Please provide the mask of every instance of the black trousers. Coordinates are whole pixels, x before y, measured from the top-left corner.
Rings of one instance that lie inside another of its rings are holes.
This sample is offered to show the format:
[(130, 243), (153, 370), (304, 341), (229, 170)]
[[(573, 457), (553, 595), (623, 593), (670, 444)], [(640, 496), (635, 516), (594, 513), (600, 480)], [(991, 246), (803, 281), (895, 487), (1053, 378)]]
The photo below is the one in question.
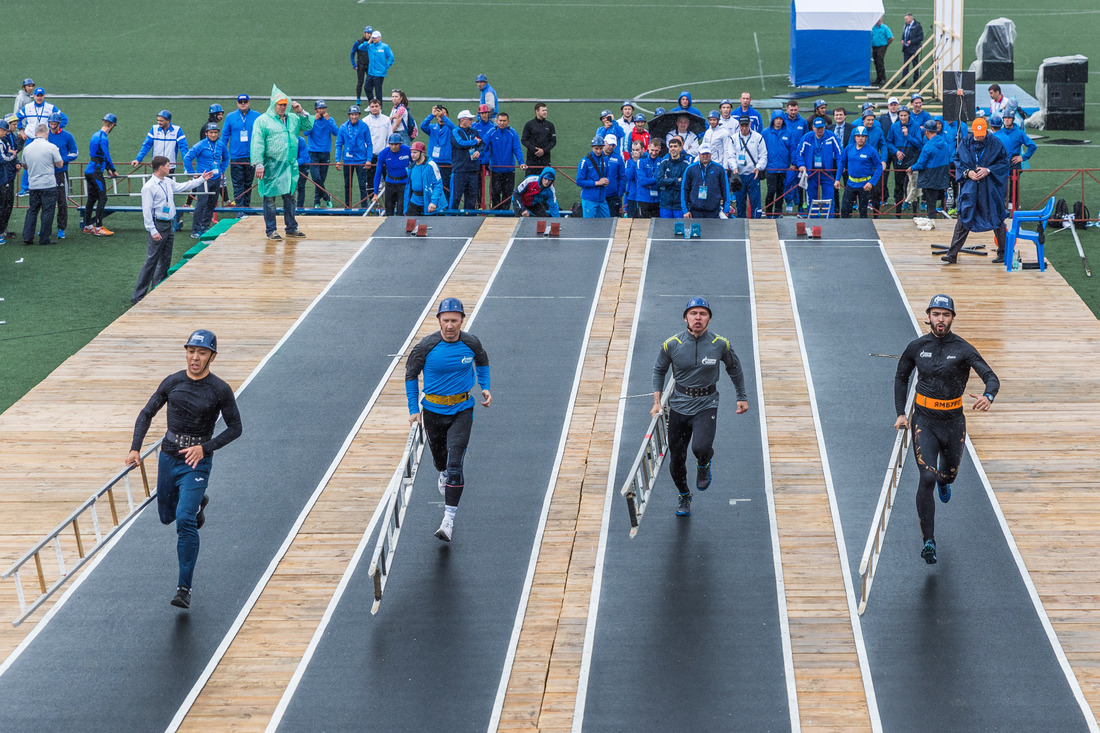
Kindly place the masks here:
[(916, 500), (917, 513), (924, 541), (934, 538), (935, 497), (934, 492), (937, 484), (946, 485), (955, 481), (965, 446), (965, 419), (962, 415), (946, 419), (937, 419), (915, 415), (913, 422), (913, 440), (916, 462), (920, 472)]
[(932, 219), (938, 218), (937, 209), (939, 204), (945, 202), (945, 190), (937, 189), (930, 189), (926, 188), (922, 190), (922, 195), (926, 205), (928, 217)]
[[(360, 208), (365, 206), (364, 202), (368, 199), (369, 195), (368, 185), (374, 180), (368, 169), (363, 169), (363, 164), (356, 163), (342, 165), (344, 176), (344, 188), (345, 208)], [(352, 181), (357, 175), (358, 198), (352, 196)]]
[(919, 58), (919, 50), (915, 50), (907, 53), (903, 50), (904, 63), (904, 67), (902, 79), (903, 83), (905, 79), (904, 75), (912, 71), (909, 82), (911, 84), (916, 84), (920, 75)]
[(504, 208), (498, 206), (510, 198), (515, 187), (515, 172), (514, 171), (495, 171), (491, 173), (491, 189), (490, 198), (492, 209)]
[(331, 195), (326, 192), (324, 188), (329, 168), (330, 157), (330, 153), (326, 152), (310, 152), (309, 155), (311, 163), (310, 167), (310, 177), (314, 183), (315, 187), (314, 196), (314, 208), (318, 208), (322, 201), (331, 201)]
[[(101, 227), (104, 216), (104, 212), (107, 202), (107, 195), (104, 177), (102, 171), (97, 173), (85, 175), (87, 195), (83, 225)], [(91, 217), (94, 209), (95, 217)]]
[(906, 168), (899, 168), (895, 167), (894, 184), (894, 192), (895, 214), (899, 213), (901, 204), (908, 195), (908, 178), (909, 170)]
[(669, 434), (670, 474), (679, 493), (688, 493), (686, 460), (689, 441), (698, 464), (707, 465), (713, 457), (713, 441), (715, 436), (717, 407), (703, 410), (694, 415), (685, 415), (669, 409)]
[(404, 207), (404, 190), (407, 183), (398, 183), (386, 182), (385, 187), (384, 199), (385, 207), (385, 216), (391, 216), (401, 213)]
[(471, 432), (473, 408), (472, 407), (452, 415), (439, 414), (426, 409), (421, 412), (423, 424), (434, 466), (437, 471), (447, 473), (445, 493), (445, 506), (458, 506), (464, 488), (463, 463)]
[(54, 173), (57, 186), (57, 206), (56, 219), (58, 229), (63, 230), (68, 229), (68, 209), (67, 205), (69, 192), (68, 179), (68, 172), (58, 171)]
[(57, 188), (48, 188), (46, 189), (31, 189), (29, 193), (29, 206), (24, 223), (22, 235), (24, 243), (33, 244), (35, 225), (41, 213), (41, 225), (39, 229), (39, 244), (44, 245), (50, 244), (57, 196)]
[(875, 79), (873, 82), (874, 85), (879, 86), (883, 85), (886, 81), (885, 57), (888, 46), (884, 46), (872, 47), (872, 58), (875, 69)]
[(858, 200), (859, 217), (862, 219), (868, 218), (868, 207), (873, 191), (865, 190), (862, 186), (858, 188), (854, 188), (850, 186), (845, 186), (843, 196), (840, 213), (840, 218), (850, 218), (851, 216), (853, 203)]
[(780, 171), (776, 172), (767, 172), (766, 176), (767, 192), (765, 200), (765, 214), (769, 216), (777, 216), (783, 214), (783, 195), (786, 188), (785, 184), (788, 173), (787, 171)]
[(250, 158), (230, 159), (230, 169), (234, 195), (234, 205), (240, 207), (251, 207), (251, 190), (255, 176), (255, 171), (251, 164)]
[(5, 235), (12, 211), (14, 202), (14, 187), (15, 180), (6, 184), (0, 186), (0, 236)]
[[(957, 257), (959, 253), (964, 246), (970, 232), (959, 220), (956, 220), (951, 243), (946, 256), (953, 257)], [(994, 230), (997, 254), (1003, 254), (1005, 246), (1006, 232), (1006, 228), (1003, 223)]]

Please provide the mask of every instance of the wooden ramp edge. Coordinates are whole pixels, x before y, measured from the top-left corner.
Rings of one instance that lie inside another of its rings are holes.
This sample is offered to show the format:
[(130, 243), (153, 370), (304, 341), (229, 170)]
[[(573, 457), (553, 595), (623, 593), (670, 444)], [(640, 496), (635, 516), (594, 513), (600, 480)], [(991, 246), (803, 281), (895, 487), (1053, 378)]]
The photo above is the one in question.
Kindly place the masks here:
[(587, 348), (576, 402), (569, 426), (564, 454), (556, 483), (498, 727), (502, 731), (525, 730), (569, 730), (572, 725), (596, 559), (607, 492), (608, 474), (616, 460), (611, 454), (624, 369), (630, 358), (628, 351), (650, 220), (619, 219)]
[[(985, 258), (961, 256), (957, 265), (946, 267), (931, 255), (930, 244), (948, 243), (952, 229), (937, 221), (940, 228), (926, 233), (915, 229), (909, 221), (875, 223), (919, 323), (924, 323), (926, 306), (933, 295), (944, 292), (954, 298), (958, 313), (953, 330), (979, 350), (1001, 380), (1001, 391), (989, 413), (966, 412), (968, 431), (1037, 591), (1094, 716), (1100, 713), (1100, 574), (1096, 559), (1100, 551), (1100, 477), (1097, 467), (1100, 438), (1100, 323), (1055, 269), (1009, 272)], [(984, 243), (990, 252), (995, 248), (991, 233), (972, 235), (967, 244)], [(1035, 260), (1033, 244), (1022, 243), (1024, 260)], [(968, 393), (981, 394), (981, 382), (972, 374)]]
[[(392, 373), (349, 448), (244, 623), (183, 721), (180, 731), (264, 731), (303, 656), (383, 494), (400, 461), (409, 429), (403, 362)], [(445, 293), (468, 303), (477, 302), (517, 226), (515, 219), (486, 220), (446, 283)], [(433, 312), (423, 319), (413, 343), (439, 329)]]
[(757, 307), (760, 360), (767, 420), (768, 442), (801, 729), (807, 731), (863, 731), (872, 729), (842, 573), (847, 572), (846, 563), (840, 558), (823, 471), (779, 239), (774, 221), (751, 221), (749, 233)]
[[(221, 350), (213, 370), (236, 389), (378, 226), (380, 219), (357, 219), (350, 221), (311, 221), (308, 239), (280, 242), (265, 240), (262, 219), (254, 217), (240, 222), (103, 331), (0, 416), (0, 564), (5, 569), (122, 468), (138, 412), (164, 377), (183, 368), (182, 344), (194, 328), (209, 328), (217, 333)], [(7, 657), (50, 607), (52, 601), (16, 629), (9, 623), (19, 615), (14, 583), (0, 582), (0, 660)], [(149, 429), (149, 444), (164, 432), (164, 410)], [(80, 525), (85, 548), (95, 543), (90, 521)], [(71, 552), (75, 543), (70, 533), (61, 539)], [(155, 482), (156, 462), (150, 465), (150, 480)], [(43, 557), (47, 566), (55, 562), (51, 554)]]

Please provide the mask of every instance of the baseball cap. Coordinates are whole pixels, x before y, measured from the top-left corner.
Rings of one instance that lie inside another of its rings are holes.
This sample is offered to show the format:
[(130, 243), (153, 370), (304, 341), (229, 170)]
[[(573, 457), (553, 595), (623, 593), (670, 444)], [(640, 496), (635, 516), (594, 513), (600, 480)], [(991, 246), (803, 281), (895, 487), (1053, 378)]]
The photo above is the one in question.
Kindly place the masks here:
[(700, 154), (711, 154), (711, 149), (709, 144), (704, 144), (699, 147), (698, 152)]
[(285, 95), (281, 95), (275, 99), (275, 104), (289, 104), (289, 98)]
[(33, 90), (33, 95), (37, 96), (38, 95), (43, 94), (44, 96), (44, 88), (40, 87), (38, 87)]
[(464, 109), (459, 112), (456, 118), (460, 120), (463, 119), (476, 119), (476, 116), (469, 111), (468, 109)]
[(607, 146), (616, 146), (618, 142), (616, 135), (606, 135), (603, 139), (603, 144)]
[(825, 128), (825, 122), (823, 118), (818, 117), (813, 120), (813, 128)]
[(972, 130), (973, 136), (977, 139), (981, 139), (985, 137), (988, 131), (988, 121), (984, 118), (976, 118), (972, 124)]
[(486, 75), (484, 74), (478, 74), (476, 78), (475, 77), (475, 82), (487, 82), (488, 80)]
[(240, 94), (237, 98), (237, 102), (244, 101), (249, 101), (250, 99), (249, 95), (245, 94)]
[(481, 104), (478, 109), (478, 113), (487, 112), (491, 112), (491, 107), (490, 107), (486, 104)]
[(716, 110), (712, 110), (707, 114), (708, 119), (714, 118), (715, 119), (719, 119), (720, 115), (718, 111)]
[(752, 120), (751, 116), (747, 115), (741, 115), (738, 119), (739, 124), (751, 124), (751, 120)]
[(377, 38), (381, 38), (382, 35), (380, 31), (375, 30), (371, 32), (371, 37), (372, 39)]
[(900, 100), (896, 97), (890, 97), (888, 100), (888, 104), (898, 104)]

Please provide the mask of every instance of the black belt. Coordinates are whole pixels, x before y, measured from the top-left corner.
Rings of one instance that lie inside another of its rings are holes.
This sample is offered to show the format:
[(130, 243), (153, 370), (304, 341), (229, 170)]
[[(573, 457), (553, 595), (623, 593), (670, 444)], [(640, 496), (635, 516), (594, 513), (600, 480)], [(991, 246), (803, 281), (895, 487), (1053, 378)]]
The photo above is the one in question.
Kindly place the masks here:
[(717, 391), (717, 385), (710, 385), (709, 387), (699, 388), (685, 387), (677, 383), (674, 386), (675, 390), (680, 393), (690, 397), (701, 397), (713, 394)]
[(167, 430), (164, 437), (165, 441), (175, 444), (180, 448), (186, 448), (201, 444), (210, 440), (212, 435), (200, 436), (194, 436), (177, 434), (170, 430)]

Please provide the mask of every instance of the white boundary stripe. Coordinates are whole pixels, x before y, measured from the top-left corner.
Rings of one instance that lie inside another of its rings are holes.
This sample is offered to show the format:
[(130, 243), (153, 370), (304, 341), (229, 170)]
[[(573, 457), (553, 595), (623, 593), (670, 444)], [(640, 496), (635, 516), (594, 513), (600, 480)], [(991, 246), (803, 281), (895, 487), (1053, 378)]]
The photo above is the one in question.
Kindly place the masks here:
[(673, 236), (669, 237), (654, 237), (650, 240), (655, 242), (674, 241), (688, 241), (695, 245), (713, 243), (747, 242), (747, 237), (733, 238), (702, 238), (686, 239), (681, 236)]
[[(374, 526), (388, 500), (388, 490), (380, 499), (374, 515), (363, 536), (353, 556), (350, 560), (305, 652), (298, 664), (266, 728), (269, 733), (274, 733), (280, 724), (307, 669), (355, 572), (358, 568), (362, 556), (374, 531)], [(515, 240), (511, 238), (497, 262), (476, 305), (472, 314), (466, 324), (467, 329), (472, 325)]]
[(572, 388), (555, 458), (531, 551), (528, 568), (492, 712), (487, 731), (494, 733), (498, 727), (532, 586), (542, 541), (567, 441), (588, 349), (593, 324), (600, 305), (602, 288), (615, 237), (614, 233), (608, 238), (600, 276), (596, 284), (593, 301), (583, 337), (582, 346), (577, 362)]
[[(244, 623), (305, 521), (307, 517), (350, 447), (369, 412), (377, 400), (391, 374), (403, 356), (394, 357), (327, 470), (319, 482), (283, 541), (221, 642), (166, 729), (167, 733), (172, 733), (177, 730)], [(473, 238), (468, 238), (442, 279), (398, 353), (403, 355), (433, 306), (443, 287), (469, 247)]]
[[(100, 551), (68, 589), (48, 611), (34, 628), (20, 643), (0, 666), (0, 677), (4, 674), (74, 593), (135, 522), (131, 521), (117, 534), (113, 540)], [(370, 236), (356, 251), (326, 285), (265, 356), (261, 359), (235, 392), (235, 397), (239, 396), (274, 355), (290, 337), (313, 309), (373, 240)]]
[(854, 639), (861, 672), (872, 730), (879, 733), (883, 730), (860, 621), (857, 606), (840, 515), (831, 475), (831, 469), (825, 444), (816, 395), (802, 328), (786, 245), (781, 240), (780, 245), (792, 308), (793, 317), (801, 355), (823, 472), (837, 544), (840, 566)]
[(819, 247), (832, 245), (837, 246), (843, 246), (849, 243), (881, 243), (878, 238), (827, 239), (821, 239), (811, 238), (807, 236), (806, 238), (792, 239), (781, 239), (780, 241), (785, 244), (804, 244)]
[[(979, 476), (1021, 577), (1054, 653), (1078, 704), (1082, 711), (1090, 731), (1100, 733), (1100, 728), (1047, 614), (1009, 527), (984, 468), (967, 432), (966, 437), (966, 446), (971, 459)], [(919, 323), (909, 304), (908, 298), (883, 244), (880, 239), (880, 251), (893, 279), (917, 334), (922, 333)]]
[(771, 467), (760, 351), (757, 306), (750, 242), (745, 240), (745, 253), (747, 266), (755, 372), (764, 475), (764, 485), (767, 501), (777, 596), (783, 658), (792, 733), (800, 733), (801, 729), (793, 655), (777, 521)]
[(609, 459), (609, 472), (606, 489), (605, 502), (593, 574), (589, 608), (584, 639), (572, 728), (573, 733), (580, 733), (582, 729), (587, 695), (587, 691), (594, 646), (594, 638), (599, 608), (611, 510), (615, 500), (616, 490), (616, 469), (620, 447), (631, 370), (632, 356), (634, 351), (652, 243), (653, 238), (647, 238), (641, 271), (620, 393), (613, 444)]

